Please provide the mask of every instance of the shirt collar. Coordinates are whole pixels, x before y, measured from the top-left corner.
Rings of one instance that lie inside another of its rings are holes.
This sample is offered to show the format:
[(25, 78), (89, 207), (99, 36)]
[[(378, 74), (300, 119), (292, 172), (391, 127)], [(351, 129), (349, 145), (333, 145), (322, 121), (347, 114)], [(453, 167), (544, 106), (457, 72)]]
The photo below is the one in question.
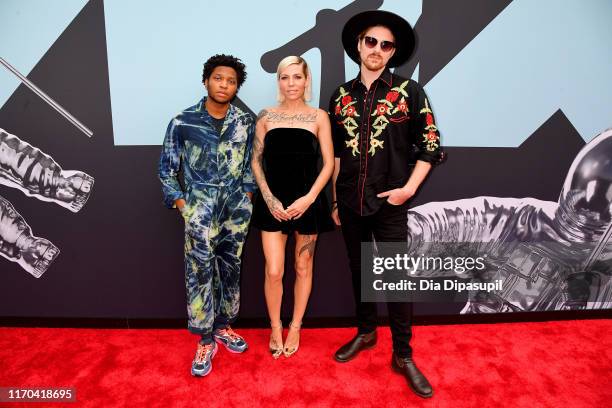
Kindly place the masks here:
[[(393, 75), (388, 67), (385, 67), (385, 68), (382, 72), (377, 79), (383, 81), (387, 86), (391, 87), (392, 85), (392, 75)], [(359, 83), (361, 83), (361, 71), (359, 71), (355, 79), (352, 81), (351, 88), (353, 88)]]
[[(206, 109), (205, 104), (207, 97), (205, 96), (197, 103), (196, 108), (196, 112), (200, 112), (201, 115), (206, 118), (211, 118), (211, 116)], [(230, 103), (230, 105), (227, 113), (226, 114), (226, 119), (233, 116), (235, 109), (236, 109), (234, 105)]]

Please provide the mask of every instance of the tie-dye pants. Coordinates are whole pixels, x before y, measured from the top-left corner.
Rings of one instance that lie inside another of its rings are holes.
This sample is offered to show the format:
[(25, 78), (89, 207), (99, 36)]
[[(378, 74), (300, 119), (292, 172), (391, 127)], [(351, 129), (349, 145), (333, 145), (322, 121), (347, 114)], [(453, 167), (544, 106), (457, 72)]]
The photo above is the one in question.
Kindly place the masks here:
[(245, 240), (252, 211), (252, 204), (241, 186), (212, 186), (197, 184), (187, 188), (186, 205), (183, 214), (185, 221), (185, 271), (187, 295), (188, 327), (191, 332), (207, 336), (217, 327), (223, 327), (233, 322), (238, 314), (240, 299), (240, 273), (242, 248)]

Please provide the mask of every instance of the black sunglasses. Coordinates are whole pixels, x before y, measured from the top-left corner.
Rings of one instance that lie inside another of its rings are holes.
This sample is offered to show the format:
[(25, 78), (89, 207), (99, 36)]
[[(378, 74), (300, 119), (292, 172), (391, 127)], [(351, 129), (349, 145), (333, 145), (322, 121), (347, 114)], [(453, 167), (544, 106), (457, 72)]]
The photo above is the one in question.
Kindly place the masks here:
[[(391, 50), (395, 48), (395, 43), (391, 41), (381, 41), (380, 43), (380, 47), (382, 51), (386, 52), (390, 52)], [(379, 40), (373, 37), (368, 36), (364, 36), (364, 41), (365, 45), (369, 48), (373, 48), (378, 44)]]

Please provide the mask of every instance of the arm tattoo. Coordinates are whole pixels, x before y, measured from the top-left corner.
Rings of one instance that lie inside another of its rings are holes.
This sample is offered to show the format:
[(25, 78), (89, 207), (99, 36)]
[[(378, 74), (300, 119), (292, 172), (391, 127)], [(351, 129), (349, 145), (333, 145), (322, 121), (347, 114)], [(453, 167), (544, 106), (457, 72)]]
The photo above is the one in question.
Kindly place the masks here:
[[(263, 144), (258, 137), (255, 137), (253, 144), (252, 169), (255, 180), (259, 187), (263, 198), (271, 212), (282, 209), (282, 204), (271, 192), (267, 183), (263, 169), (263, 154), (264, 148)], [(259, 120), (267, 115), (267, 111), (263, 109), (258, 116), (258, 120)]]
[(268, 115), (268, 111), (266, 109), (262, 109), (259, 113), (257, 117), (256, 121), (258, 121), (262, 119)]
[(270, 193), (272, 192), (267, 192), (269, 193), (262, 194), (262, 196), (268, 207), (271, 213), (277, 210), (281, 211), (282, 205), (282, 204), (275, 196)]

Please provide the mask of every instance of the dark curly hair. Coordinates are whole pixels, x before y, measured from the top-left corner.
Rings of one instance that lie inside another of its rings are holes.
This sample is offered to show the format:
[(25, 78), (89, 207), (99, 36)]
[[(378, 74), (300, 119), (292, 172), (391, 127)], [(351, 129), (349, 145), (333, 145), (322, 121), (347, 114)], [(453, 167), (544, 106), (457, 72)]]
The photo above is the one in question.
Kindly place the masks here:
[(236, 71), (237, 75), (237, 88), (239, 89), (244, 82), (247, 76), (245, 69), (245, 65), (240, 59), (230, 55), (221, 54), (217, 54), (209, 58), (204, 64), (202, 78), (202, 83), (211, 76), (214, 69), (219, 66), (223, 66), (232, 68)]

